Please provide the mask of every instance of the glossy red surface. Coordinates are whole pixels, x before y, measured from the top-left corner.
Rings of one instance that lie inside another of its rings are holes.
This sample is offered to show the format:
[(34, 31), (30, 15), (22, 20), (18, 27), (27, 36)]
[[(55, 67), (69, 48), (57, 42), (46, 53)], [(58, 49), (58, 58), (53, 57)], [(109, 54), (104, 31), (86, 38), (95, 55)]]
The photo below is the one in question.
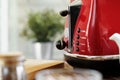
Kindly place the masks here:
[[(120, 33), (120, 0), (82, 0), (82, 5), (80, 13), (77, 20), (74, 32), (73, 43), (73, 49), (71, 53), (75, 54), (92, 55), (111, 55), (118, 54), (118, 48), (115, 42), (114, 42), (110, 40), (109, 39), (110, 36), (115, 33)], [(75, 37), (78, 35), (80, 35), (80, 38), (78, 39)], [(77, 30), (78, 30), (79, 27), (81, 30), (80, 34)], [(76, 42), (79, 42), (79, 45), (76, 45)], [(79, 48), (79, 51), (76, 51), (76, 48)]]

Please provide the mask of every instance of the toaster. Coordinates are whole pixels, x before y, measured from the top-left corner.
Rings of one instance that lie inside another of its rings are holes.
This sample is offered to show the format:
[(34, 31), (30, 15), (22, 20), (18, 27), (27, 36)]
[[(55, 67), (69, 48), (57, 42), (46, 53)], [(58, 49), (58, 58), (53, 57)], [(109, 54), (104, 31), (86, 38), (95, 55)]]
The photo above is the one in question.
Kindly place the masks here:
[(89, 68), (96, 69), (106, 74), (107, 73), (108, 75), (111, 70), (112, 74), (120, 73), (119, 54), (119, 48), (116, 43), (112, 40), (108, 39), (115, 33), (120, 33), (120, 0), (71, 0), (70, 3), (69, 7), (68, 5), (68, 10), (64, 10), (60, 12), (61, 16), (66, 17), (66, 19), (64, 31), (64, 35), (62, 39), (56, 42), (56, 47), (61, 50), (65, 50), (67, 52), (63, 55), (65, 56), (65, 60), (70, 64), (74, 66), (85, 68)]

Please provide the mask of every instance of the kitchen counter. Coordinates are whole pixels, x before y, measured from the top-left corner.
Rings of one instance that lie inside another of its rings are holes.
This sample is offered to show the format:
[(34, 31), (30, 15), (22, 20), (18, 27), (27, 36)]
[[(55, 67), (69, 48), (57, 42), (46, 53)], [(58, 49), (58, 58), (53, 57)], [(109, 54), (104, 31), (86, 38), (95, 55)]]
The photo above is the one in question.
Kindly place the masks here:
[[(34, 80), (35, 78), (36, 72), (37, 74), (40, 70), (49, 69), (55, 68), (53, 69), (57, 68), (68, 69), (73, 69), (73, 67), (68, 64), (64, 61), (58, 60), (39, 60), (31, 59), (27, 59), (24, 64), (25, 65), (25, 69), (27, 74), (28, 80)], [(117, 77), (111, 76), (109, 77), (108, 77), (102, 80), (120, 80), (120, 77)], [(1, 77), (0, 80), (2, 80)]]
[[(74, 68), (69, 65), (65, 61), (61, 61), (61, 60), (36, 60), (36, 59), (27, 59), (25, 62), (24, 65), (25, 66), (25, 70), (26, 70), (27, 76), (28, 77), (28, 80), (34, 80), (35, 79), (35, 76), (37, 72), (39, 72), (40, 70), (44, 70), (44, 69), (52, 69), (52, 68), (64, 68), (64, 69), (73, 69)], [(0, 80), (2, 80), (1, 77), (0, 77)], [(1, 70), (1, 69), (0, 69)], [(0, 72), (1, 72), (1, 71)], [(1, 74), (1, 73), (0, 73)], [(1, 76), (1, 75), (0, 76)]]

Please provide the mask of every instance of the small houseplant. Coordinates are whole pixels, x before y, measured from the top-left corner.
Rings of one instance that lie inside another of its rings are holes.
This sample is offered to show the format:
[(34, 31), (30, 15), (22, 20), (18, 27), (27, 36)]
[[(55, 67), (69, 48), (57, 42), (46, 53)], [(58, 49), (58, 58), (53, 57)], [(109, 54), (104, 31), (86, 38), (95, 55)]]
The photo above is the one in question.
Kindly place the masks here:
[[(61, 33), (63, 30), (63, 26), (64, 26), (63, 22), (64, 22), (62, 18), (54, 11), (52, 10), (47, 10), (49, 9), (45, 10), (41, 12), (30, 13), (28, 17), (27, 26), (25, 26), (21, 34), (23, 36), (27, 38), (28, 39), (30, 39), (35, 42), (35, 43), (38, 47), (38, 43), (40, 44), (39, 47), (40, 47), (42, 43), (42, 47), (41, 48), (43, 49), (41, 50), (47, 51), (46, 49), (47, 49), (46, 47), (44, 48), (43, 46), (49, 46), (45, 44), (52, 44), (52, 41), (53, 43), (55, 37), (57, 33)], [(46, 51), (45, 53), (42, 51), (42, 53), (36, 53), (39, 54), (35, 56), (38, 56), (39, 55), (47, 53)], [(39, 52), (39, 49), (37, 46), (38, 50)], [(48, 49), (49, 53), (50, 51)], [(42, 55), (44, 56), (46, 55)]]

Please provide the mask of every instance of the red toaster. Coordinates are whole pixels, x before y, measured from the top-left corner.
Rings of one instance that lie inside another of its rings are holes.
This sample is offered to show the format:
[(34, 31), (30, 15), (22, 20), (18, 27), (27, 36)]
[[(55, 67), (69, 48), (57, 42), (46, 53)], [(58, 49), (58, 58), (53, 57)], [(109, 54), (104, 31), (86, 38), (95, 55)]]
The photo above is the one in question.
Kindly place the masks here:
[[(120, 33), (120, 0), (71, 0), (70, 6), (68, 6), (68, 10), (61, 11), (60, 14), (65, 17), (66, 17), (66, 22), (64, 31), (64, 35), (63, 39), (62, 39), (56, 43), (56, 47), (61, 50), (63, 49), (67, 52), (63, 55), (65, 55), (65, 60), (72, 65), (75, 66), (87, 68), (97, 69), (103, 72), (107, 73), (108, 71), (113, 69), (113, 66), (110, 65), (114, 65), (115, 68), (120, 71), (119, 58), (119, 50), (117, 44), (113, 41), (108, 38), (113, 35), (115, 33)], [(112, 70), (116, 72), (114, 73), (119, 73), (114, 70)], [(104, 66), (104, 70), (103, 68)]]

